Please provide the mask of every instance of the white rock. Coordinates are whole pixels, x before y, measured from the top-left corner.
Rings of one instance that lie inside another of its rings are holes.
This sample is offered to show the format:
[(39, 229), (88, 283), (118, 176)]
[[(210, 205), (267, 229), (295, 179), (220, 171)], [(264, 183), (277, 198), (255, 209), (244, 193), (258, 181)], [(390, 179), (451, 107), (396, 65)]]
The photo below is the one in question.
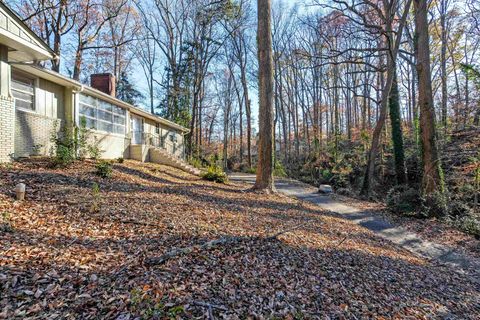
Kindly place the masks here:
[(18, 201), (23, 201), (25, 197), (25, 193), (26, 185), (23, 183), (20, 183), (15, 186), (16, 197)]
[(333, 188), (329, 185), (323, 184), (319, 186), (319, 192), (322, 193), (331, 193), (333, 192)]

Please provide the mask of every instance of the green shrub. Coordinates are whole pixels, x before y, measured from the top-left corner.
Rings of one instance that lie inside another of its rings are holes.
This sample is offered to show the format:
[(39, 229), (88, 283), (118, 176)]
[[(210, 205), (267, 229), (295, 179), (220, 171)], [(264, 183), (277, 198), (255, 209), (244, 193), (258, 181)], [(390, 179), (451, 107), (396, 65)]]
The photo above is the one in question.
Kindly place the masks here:
[(448, 215), (448, 205), (447, 207), (448, 198), (447, 194), (437, 191), (423, 197), (422, 200), (422, 204), (420, 212), (420, 215), (427, 218), (434, 217), (444, 217)]
[(247, 167), (244, 172), (247, 173), (252, 174), (256, 174), (256, 167), (247, 168), (249, 167)]
[(112, 175), (112, 171), (113, 171), (111, 162), (103, 160), (96, 164), (96, 174), (103, 178), (110, 178)]
[(471, 208), (465, 203), (459, 200), (453, 200), (448, 203), (448, 212), (449, 216), (456, 218), (471, 216), (473, 215), (473, 209)]
[(276, 177), (287, 177), (287, 174), (285, 169), (283, 165), (280, 161), (276, 160), (275, 159), (274, 166), (273, 175)]
[(103, 152), (103, 150), (101, 150), (99, 145), (100, 143), (97, 138), (98, 137), (94, 137), (94, 141), (93, 144), (88, 145), (87, 148), (90, 158), (96, 160), (100, 158)]
[(13, 226), (11, 222), (11, 216), (9, 212), (2, 212), (0, 222), (0, 231), (7, 232), (14, 232), (14, 230)]
[(85, 159), (88, 151), (88, 139), (91, 133), (89, 129), (87, 127), (87, 123), (86, 119), (83, 115), (81, 118), (80, 116), (80, 127), (75, 127), (75, 136), (78, 137), (76, 143), (76, 149), (78, 157), (78, 158), (82, 160)]
[(206, 180), (215, 182), (220, 183), (224, 183), (228, 181), (228, 179), (227, 175), (220, 167), (216, 166), (210, 166), (207, 170), (202, 176), (203, 179)]
[(332, 178), (333, 174), (332, 173), (329, 169), (325, 169), (321, 171), (321, 178), (320, 176), (321, 181), (319, 182), (324, 183), (329, 183)]
[(189, 164), (195, 168), (200, 169), (202, 168), (202, 162), (199, 158), (193, 157), (189, 160)]
[(456, 220), (454, 223), (454, 225), (464, 232), (468, 234), (470, 234), (476, 237), (476, 238), (480, 238), (480, 219), (472, 216), (466, 216)]
[(117, 162), (121, 164), (124, 163), (124, 158), (123, 157), (119, 157), (118, 159), (117, 157)]
[(58, 128), (59, 122), (55, 121), (53, 125), (52, 131), (50, 135), (50, 140), (54, 146), (52, 148), (50, 152), (53, 158), (53, 163), (51, 164), (55, 167), (59, 166), (64, 167), (69, 165), (76, 160), (76, 140), (67, 126), (64, 126), (60, 134), (58, 134)]
[(93, 213), (99, 212), (101, 208), (101, 199), (100, 186), (96, 183), (94, 183), (92, 187), (92, 191), (91, 196), (92, 194), (92, 199), (90, 208), (90, 212)]
[(389, 190), (387, 194), (386, 201), (388, 208), (393, 212), (399, 214), (411, 215), (415, 215), (417, 209), (421, 206), (422, 202), (421, 196), (417, 190), (409, 187), (405, 185), (399, 185), (401, 186), (396, 186)]

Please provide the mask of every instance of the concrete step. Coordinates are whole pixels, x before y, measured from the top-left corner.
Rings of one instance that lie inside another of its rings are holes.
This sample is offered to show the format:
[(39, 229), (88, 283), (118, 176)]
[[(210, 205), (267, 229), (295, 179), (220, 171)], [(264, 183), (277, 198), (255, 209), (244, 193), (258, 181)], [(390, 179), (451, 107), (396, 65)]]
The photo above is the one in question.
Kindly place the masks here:
[(164, 150), (159, 148), (151, 147), (149, 151), (151, 156), (150, 158), (151, 162), (167, 165), (174, 167), (194, 175), (200, 175), (201, 171), (191, 166), (184, 161), (173, 156)]

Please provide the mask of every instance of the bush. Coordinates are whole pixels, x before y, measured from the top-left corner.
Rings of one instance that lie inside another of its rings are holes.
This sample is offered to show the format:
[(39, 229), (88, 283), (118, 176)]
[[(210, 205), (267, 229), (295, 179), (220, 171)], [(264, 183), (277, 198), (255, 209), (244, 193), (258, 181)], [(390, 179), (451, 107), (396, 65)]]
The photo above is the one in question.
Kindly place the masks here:
[(87, 127), (87, 121), (86, 119), (83, 115), (80, 119), (80, 127), (75, 127), (75, 136), (78, 137), (76, 143), (76, 149), (78, 157), (78, 158), (82, 160), (86, 158), (87, 153), (88, 149), (88, 140), (91, 133), (89, 129)]
[(63, 127), (62, 132), (58, 135), (58, 121), (55, 121), (50, 135), (50, 140), (54, 146), (50, 151), (50, 152), (53, 157), (53, 161), (52, 165), (55, 167), (59, 166), (64, 167), (69, 165), (76, 160), (76, 142), (72, 134), (69, 129), (65, 126)]
[(454, 225), (466, 233), (475, 236), (478, 240), (480, 237), (480, 220), (477, 218), (471, 216), (467, 216), (462, 218), (458, 219), (454, 222)]
[(124, 158), (123, 157), (119, 157), (118, 159), (117, 157), (117, 162), (121, 164), (124, 163)]
[(276, 177), (287, 177), (287, 174), (285, 169), (283, 165), (280, 161), (276, 160), (275, 159), (274, 166), (273, 175)]
[(228, 181), (228, 178), (226, 174), (220, 167), (214, 166), (210, 166), (207, 171), (207, 172), (202, 175), (202, 178), (205, 180), (211, 181), (219, 183), (224, 183)]
[(351, 197), (355, 196), (355, 193), (351, 190), (347, 188), (339, 188), (335, 193), (339, 195), (348, 196), (346, 197)]
[(248, 168), (248, 167), (243, 171), (246, 173), (252, 174), (256, 174), (256, 167), (254, 167)]
[(396, 186), (389, 190), (387, 194), (386, 201), (388, 208), (393, 212), (399, 214), (414, 215), (422, 203), (421, 197), (418, 191), (405, 185), (399, 185), (401, 186)]
[(112, 175), (112, 165), (109, 161), (105, 161), (103, 160), (96, 164), (96, 174), (103, 178), (110, 178)]
[(448, 212), (449, 216), (456, 218), (471, 216), (473, 215), (473, 209), (463, 202), (458, 200), (454, 200), (449, 202), (448, 207)]
[(189, 160), (189, 164), (195, 168), (200, 169), (202, 168), (202, 161), (198, 158), (197, 158), (194, 157)]
[(92, 159), (96, 160), (100, 158), (103, 152), (104, 151), (100, 149), (99, 145), (100, 143), (96, 137), (94, 137), (94, 143), (87, 146), (87, 149), (91, 159)]
[(434, 217), (444, 217), (448, 215), (448, 211), (447, 202), (448, 196), (444, 193), (442, 193), (437, 191), (423, 197), (422, 200), (422, 204), (420, 214), (421, 215), (427, 218)]

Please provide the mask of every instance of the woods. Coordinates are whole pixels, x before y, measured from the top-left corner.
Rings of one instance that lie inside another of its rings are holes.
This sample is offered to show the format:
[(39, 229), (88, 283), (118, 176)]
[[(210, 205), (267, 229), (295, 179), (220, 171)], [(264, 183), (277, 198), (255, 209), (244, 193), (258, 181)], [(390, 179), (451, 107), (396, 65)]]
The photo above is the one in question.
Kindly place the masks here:
[(407, 319), (480, 319), (480, 0), (1, 0), (0, 9), (0, 319)]
[(384, 201), (399, 188), (418, 190), (420, 201), (458, 201), (477, 212), (478, 189), (475, 174), (479, 162), (475, 144), (458, 159), (453, 151), (455, 138), (479, 135), (479, 49), (480, 45), (479, 6), (478, 0), (437, 0), (431, 1), (401, 0), (377, 1), (349, 0), (313, 1), (309, 6), (293, 2), (272, 1), (264, 11), (261, 0), (258, 8), (249, 0), (186, 0), (168, 1), (100, 0), (51, 1), (10, 0), (10, 4), (18, 10), (24, 21), (48, 43), (61, 58), (45, 66), (86, 82), (88, 72), (111, 72), (120, 80), (118, 86), (119, 96), (190, 129), (186, 144), (189, 161), (198, 167), (216, 166), (231, 171), (255, 172), (270, 188), (273, 174), (285, 174), (314, 185), (326, 182), (342, 193)]

